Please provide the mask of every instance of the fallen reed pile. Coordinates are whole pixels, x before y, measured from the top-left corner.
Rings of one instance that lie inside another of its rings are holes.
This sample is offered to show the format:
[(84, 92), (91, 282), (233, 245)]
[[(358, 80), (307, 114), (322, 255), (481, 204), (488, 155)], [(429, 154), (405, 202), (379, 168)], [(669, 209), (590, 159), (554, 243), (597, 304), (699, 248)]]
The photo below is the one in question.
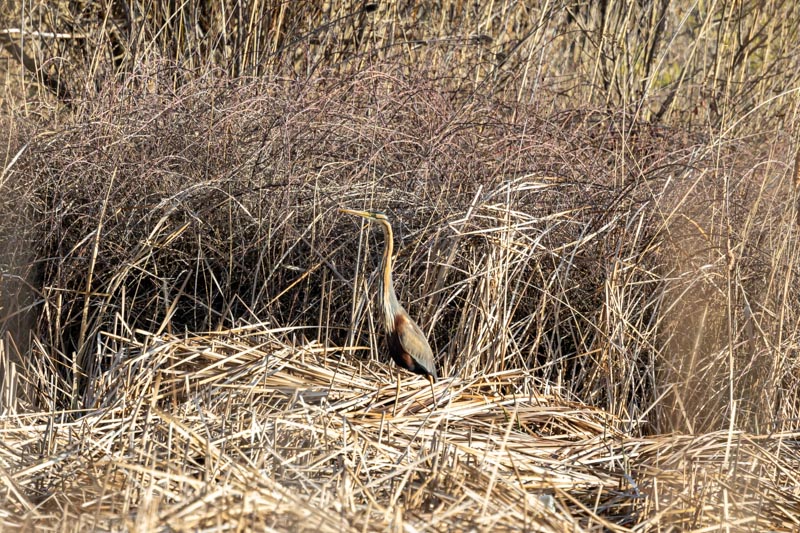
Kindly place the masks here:
[(426, 380), (405, 374), (396, 410), (393, 370), (389, 365), (364, 359), (357, 349), (345, 350), (302, 340), (297, 331), (273, 330), (258, 325), (194, 336), (152, 335), (137, 330), (129, 339), (106, 334), (100, 343), (107, 368), (94, 383), (94, 407), (83, 411), (22, 414), (24, 405), (16, 405), (2, 420), (0, 456), (3, 498), (2, 525), (46, 530), (199, 529), (356, 531), (373, 530), (441, 531), (449, 530), (626, 531), (661, 529), (698, 530), (728, 526), (736, 530), (792, 531), (800, 527), (800, 433), (752, 435), (737, 431), (691, 436), (630, 437), (628, 431), (637, 423), (541, 390), (524, 390), (533, 380), (518, 369), (468, 379), (446, 378), (435, 384), (435, 401)]

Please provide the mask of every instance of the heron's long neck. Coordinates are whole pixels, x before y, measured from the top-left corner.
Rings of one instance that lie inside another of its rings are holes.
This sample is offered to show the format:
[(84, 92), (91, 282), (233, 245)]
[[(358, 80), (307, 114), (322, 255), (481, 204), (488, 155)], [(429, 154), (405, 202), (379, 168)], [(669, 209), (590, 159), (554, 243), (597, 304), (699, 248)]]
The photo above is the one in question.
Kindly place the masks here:
[(393, 285), (392, 272), (393, 236), (391, 226), (387, 223), (382, 224), (384, 230), (385, 244), (383, 256), (382, 303), (386, 330), (390, 332), (394, 331), (394, 326), (395, 316), (401, 308), (396, 296)]

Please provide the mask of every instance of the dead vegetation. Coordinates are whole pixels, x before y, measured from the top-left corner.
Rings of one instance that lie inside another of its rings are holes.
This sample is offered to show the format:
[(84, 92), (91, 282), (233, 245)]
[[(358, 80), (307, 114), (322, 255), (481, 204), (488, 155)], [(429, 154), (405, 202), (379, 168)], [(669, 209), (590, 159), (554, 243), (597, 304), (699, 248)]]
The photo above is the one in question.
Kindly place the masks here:
[(695, 529), (726, 523), (738, 529), (796, 529), (798, 456), (794, 453), (800, 433), (782, 432), (760, 437), (735, 430), (692, 436), (632, 437), (621, 429), (626, 423), (601, 410), (554, 395), (518, 392), (529, 377), (521, 368), (472, 378), (448, 377), (437, 384), (434, 410), (427, 381), (406, 379), (395, 415), (393, 377), (384, 365), (359, 366), (355, 360), (316, 342), (286, 346), (283, 332), (254, 325), (200, 336), (145, 336), (140, 343), (105, 335), (102, 342), (108, 353), (123, 350), (98, 384), (98, 406), (67, 421), (63, 415), (18, 415), (2, 431), (4, 441), (18, 445), (2, 450), (3, 463), (14, 465), (14, 473), (3, 472), (7, 489), (5, 525), (23, 524), (36, 529), (65, 519), (81, 529), (214, 529), (224, 527), (330, 531), (422, 527), (434, 530), (483, 529), (558, 531), (602, 528), (646, 530), (654, 526)]
[[(579, 4), (500, 4), (484, 13), (465, 3), (358, 3), (320, 13), (318, 7), (224, 2), (198, 2), (129, 7), (126, 15), (89, 1), (78, 11), (52, 3), (7, 7), (0, 20), (12, 31), (23, 13), (27, 30), (59, 34), (21, 42), (11, 31), (0, 35), (8, 55), (25, 51), (38, 77), (5, 94), (0, 239), (2, 282), (0, 524), (38, 530), (431, 530), (613, 531), (692, 530), (796, 531), (800, 526), (798, 362), (797, 197), (793, 124), (796, 113), (797, 7), (778, 1), (763, 12), (737, 1), (708, 12), (678, 3), (608, 3), (605, 12)], [(395, 223), (399, 297), (428, 334), (443, 376), (432, 399), (427, 381), (404, 374), (398, 410), (394, 413), (395, 386), (374, 312), (379, 233), (335, 213), (339, 206), (385, 210)]]

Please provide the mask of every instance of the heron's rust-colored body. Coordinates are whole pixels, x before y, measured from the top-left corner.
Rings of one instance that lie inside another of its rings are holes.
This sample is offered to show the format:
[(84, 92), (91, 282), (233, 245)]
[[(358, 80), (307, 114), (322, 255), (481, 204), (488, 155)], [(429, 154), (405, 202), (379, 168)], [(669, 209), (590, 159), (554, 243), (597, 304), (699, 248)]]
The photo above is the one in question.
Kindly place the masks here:
[(438, 377), (436, 371), (432, 352), (422, 331), (410, 318), (405, 312), (394, 317), (394, 329), (388, 332), (388, 345), (390, 354), (397, 365), (419, 375), (429, 376), (435, 381)]
[[(427, 377), (432, 384), (437, 378), (434, 356), (425, 335), (419, 327), (410, 317), (398, 301), (393, 287), (392, 274), (393, 235), (391, 226), (385, 214), (378, 212), (346, 210), (340, 208), (340, 212), (363, 217), (381, 224), (386, 242), (383, 254), (381, 285), (381, 305), (384, 317), (384, 326), (387, 333), (389, 353), (398, 366), (414, 373)], [(399, 374), (398, 376), (398, 393), (399, 391)]]

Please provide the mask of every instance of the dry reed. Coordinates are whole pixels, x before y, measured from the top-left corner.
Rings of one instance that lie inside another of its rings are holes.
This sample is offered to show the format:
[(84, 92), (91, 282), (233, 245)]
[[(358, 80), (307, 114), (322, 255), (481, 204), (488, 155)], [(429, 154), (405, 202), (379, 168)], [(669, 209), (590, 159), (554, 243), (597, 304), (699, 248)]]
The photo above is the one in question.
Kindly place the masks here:
[[(139, 530), (502, 531), (799, 530), (800, 420), (796, 134), (799, 29), (797, 3), (777, 1), (756, 9), (748, 2), (535, 2), (293, 3), (190, 0), (182, 3), (12, 2), (0, 7), (2, 165), (0, 169), (0, 444), (1, 525), (40, 530)], [(387, 210), (395, 226), (399, 296), (429, 336), (444, 376), (431, 397), (427, 382), (405, 374), (396, 415), (392, 369), (385, 361), (373, 300), (380, 234), (335, 214), (339, 206)]]

